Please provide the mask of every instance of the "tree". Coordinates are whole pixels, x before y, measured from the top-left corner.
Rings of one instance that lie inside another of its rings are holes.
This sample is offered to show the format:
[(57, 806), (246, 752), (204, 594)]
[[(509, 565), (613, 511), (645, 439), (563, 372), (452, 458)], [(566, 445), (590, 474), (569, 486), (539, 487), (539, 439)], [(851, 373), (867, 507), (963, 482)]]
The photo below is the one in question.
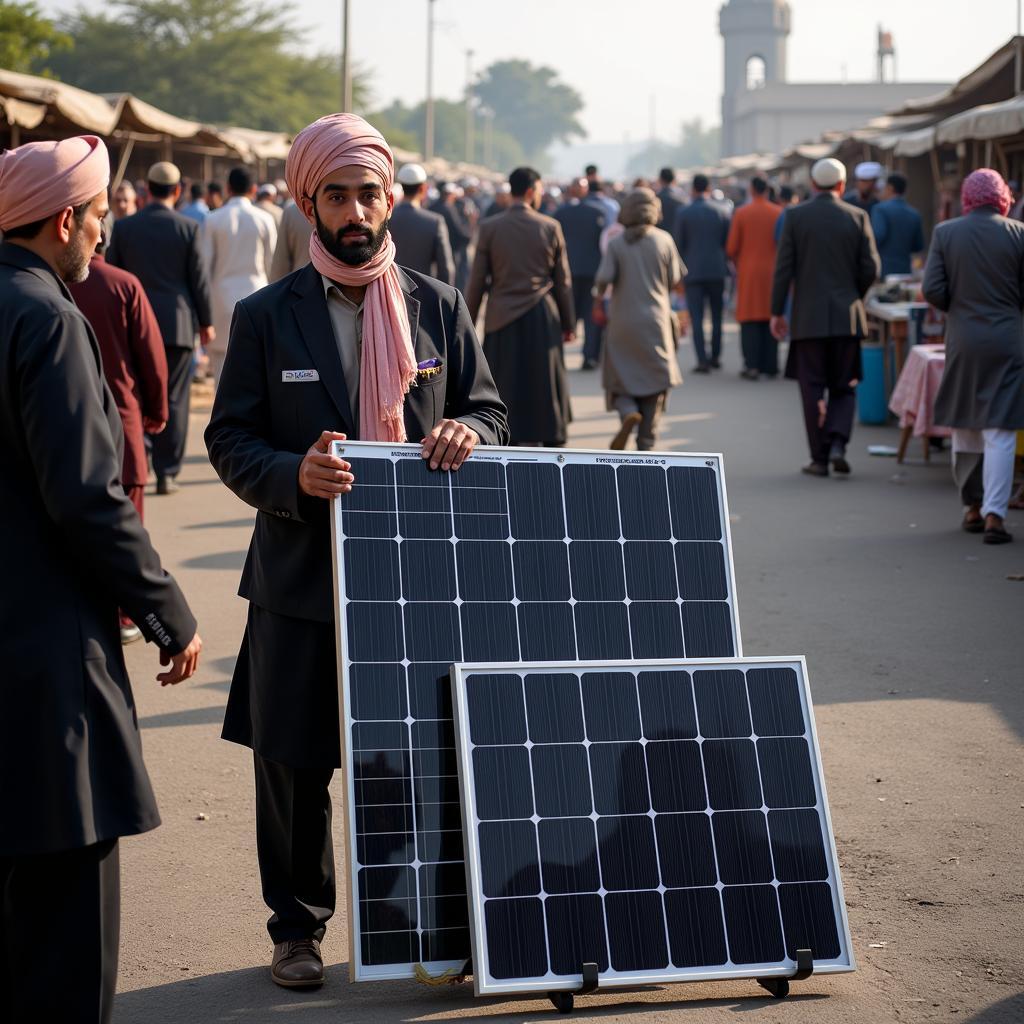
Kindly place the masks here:
[[(292, 7), (240, 0), (112, 0), (112, 13), (92, 13), (82, 8), (69, 17), (66, 27), (75, 40), (74, 48), (53, 60), (54, 71), (64, 80), (97, 93), (126, 92), (180, 116), (209, 123), (232, 124), (278, 131), (296, 130), (320, 116), (338, 110), (340, 85), (338, 57), (329, 53), (307, 58), (296, 51), (301, 37), (290, 24)], [(367, 97), (366, 76), (358, 73), (353, 84), (355, 106), (361, 106)]]
[(59, 31), (53, 23), (43, 16), (37, 4), (33, 2), (21, 3), (0, 1), (0, 67), (10, 71), (26, 73), (35, 70), (44, 74), (49, 73), (49, 61), (53, 55), (71, 47), (72, 41), (69, 36)]
[(662, 166), (685, 167), (705, 166), (716, 163), (718, 158), (720, 129), (716, 126), (705, 128), (700, 117), (682, 123), (679, 143), (674, 145), (660, 141), (654, 141), (630, 159), (627, 168), (629, 175), (654, 175)]
[(526, 159), (542, 163), (545, 150), (554, 141), (568, 142), (574, 137), (585, 137), (585, 132), (575, 116), (583, 109), (583, 99), (572, 87), (559, 81), (555, 71), (547, 67), (534, 67), (526, 60), (507, 60), (494, 63), (483, 72), (473, 92), (484, 106), (494, 111), (496, 128), (518, 140)]

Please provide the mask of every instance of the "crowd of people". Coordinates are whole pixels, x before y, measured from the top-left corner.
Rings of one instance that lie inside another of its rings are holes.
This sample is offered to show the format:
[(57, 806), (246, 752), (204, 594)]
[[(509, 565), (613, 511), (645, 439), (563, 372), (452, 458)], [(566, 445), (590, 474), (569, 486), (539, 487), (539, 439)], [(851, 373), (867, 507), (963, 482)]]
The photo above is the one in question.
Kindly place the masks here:
[[(186, 183), (174, 163), (159, 162), (134, 186), (121, 181), (109, 196), (110, 156), (95, 136), (28, 144), (0, 155), (0, 433), (3, 531), (12, 538), (10, 577), (30, 585), (0, 589), (3, 719), (0, 723), (0, 771), (14, 779), (26, 760), (48, 766), (36, 783), (7, 787), (0, 805), (0, 933), (28, 949), (43, 949), (52, 930), (91, 955), (28, 957), (4, 988), (14, 1019), (70, 1019), (65, 1007), (94, 1006), (94, 1020), (108, 1020), (117, 960), (117, 840), (158, 824), (120, 645), (142, 635), (160, 648), (166, 685), (194, 674), (202, 646), (192, 612), (142, 529), (143, 491), (151, 463), (158, 495), (172, 495), (183, 460), (197, 347), (208, 357), (216, 391), (205, 441), (217, 475), (258, 514), (240, 592), (251, 604), (230, 690), (223, 736), (254, 749), (259, 863), (274, 949), (270, 974), (284, 987), (316, 986), (324, 980), (319, 944), (336, 903), (328, 785), (340, 758), (327, 501), (353, 490), (352, 466), (331, 452), (332, 440), (414, 441), (431, 469), (457, 470), (479, 444), (565, 445), (572, 411), (564, 345), (583, 334), (580, 374), (600, 370), (606, 401), (621, 423), (609, 447), (652, 449), (671, 390), (680, 383), (679, 345), (689, 331), (698, 375), (722, 370), (722, 317), (734, 281), (745, 380), (778, 375), (777, 343), (789, 341), (784, 374), (798, 381), (813, 478), (847, 473), (868, 291), (884, 272), (905, 273), (925, 250), (920, 217), (905, 201), (906, 181), (874, 164), (859, 164), (848, 190), (846, 167), (830, 157), (813, 164), (806, 198), (753, 177), (747, 197), (727, 196), (700, 174), (678, 190), (672, 169), (627, 188), (607, 187), (593, 166), (563, 188), (546, 185), (538, 171), (521, 166), (490, 196), (475, 182), (433, 184), (416, 163), (396, 169), (386, 139), (358, 116), (336, 113), (311, 124), (294, 139), (284, 181), (259, 185), (245, 167), (232, 170), (224, 187)], [(1003, 523), (1011, 500), (1014, 432), (1024, 429), (1024, 224), (1011, 217), (1014, 195), (997, 172), (983, 168), (964, 180), (961, 216), (937, 228), (927, 257), (922, 293), (946, 315), (947, 363), (935, 419), (953, 428), (954, 472), (966, 509), (962, 527), (994, 545), (1013, 539)]]

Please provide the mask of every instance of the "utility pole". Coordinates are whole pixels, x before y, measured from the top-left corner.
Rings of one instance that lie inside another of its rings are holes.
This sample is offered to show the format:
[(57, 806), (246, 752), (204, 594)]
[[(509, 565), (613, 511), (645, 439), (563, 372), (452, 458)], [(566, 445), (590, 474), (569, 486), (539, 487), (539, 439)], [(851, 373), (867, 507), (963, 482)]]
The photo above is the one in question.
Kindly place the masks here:
[(427, 49), (427, 69), (426, 92), (425, 121), (424, 156), (426, 161), (432, 160), (434, 155), (434, 111), (433, 88), (433, 73), (434, 13), (434, 5), (437, 0), (428, 0)]
[(350, 0), (342, 0), (342, 39), (341, 62), (341, 111), (350, 113), (352, 109), (352, 73), (351, 69), (349, 29), (350, 25)]
[(493, 137), (494, 119), (495, 115), (493, 110), (489, 109), (483, 112), (485, 116), (484, 125), (484, 153), (483, 158), (485, 166), (494, 169)]
[(1022, 45), (1021, 41), (1022, 25), (1022, 4), (1021, 0), (1017, 0), (1017, 19), (1015, 45), (1015, 94), (1020, 94), (1024, 85), (1022, 81)]
[(466, 49), (466, 85), (465, 90), (466, 124), (465, 130), (466, 138), (466, 162), (472, 164), (474, 160), (474, 119), (473, 96), (472, 59), (475, 52), (471, 49)]

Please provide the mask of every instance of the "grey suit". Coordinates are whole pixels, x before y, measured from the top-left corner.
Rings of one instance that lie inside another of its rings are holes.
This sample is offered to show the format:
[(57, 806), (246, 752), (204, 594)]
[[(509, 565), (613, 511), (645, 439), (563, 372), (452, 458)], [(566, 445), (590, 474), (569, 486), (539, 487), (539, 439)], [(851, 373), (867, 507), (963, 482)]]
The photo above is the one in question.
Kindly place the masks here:
[[(786, 210), (777, 254), (772, 290), (771, 315), (783, 316), (789, 292), (793, 289), (789, 352), (785, 376), (799, 380), (807, 435), (812, 462), (825, 466), (831, 457), (843, 453), (852, 431), (855, 402), (855, 382), (861, 379), (860, 340), (867, 331), (863, 297), (877, 277), (880, 265), (868, 213), (839, 200), (833, 193), (822, 192), (812, 200)], [(828, 394), (825, 424), (819, 422), (819, 404)]]
[(168, 395), (169, 413), (166, 428), (151, 438), (153, 466), (158, 478), (177, 476), (183, 459), (188, 425), (192, 369), (196, 330), (213, 324), (208, 276), (198, 246), (198, 223), (158, 202), (153, 202), (137, 213), (116, 223), (106, 261), (138, 277), (154, 310), (162, 335), (168, 364)]
[(600, 239), (606, 224), (606, 212), (599, 203), (586, 200), (567, 202), (555, 212), (554, 217), (562, 225), (572, 282), (573, 298), (577, 321), (582, 320), (584, 325), (584, 345), (583, 356), (585, 365), (595, 363), (600, 359), (602, 331), (592, 320), (593, 300), (591, 294), (595, 277), (601, 261)]
[(390, 222), (390, 232), (396, 247), (396, 259), (399, 264), (412, 269), (450, 285), (455, 283), (455, 269), (445, 219), (439, 214), (424, 210), (414, 203), (404, 201), (394, 208)]
[(309, 249), (312, 226), (296, 203), (285, 206), (283, 211), (269, 277), (269, 283), (273, 283), (308, 264), (310, 260)]

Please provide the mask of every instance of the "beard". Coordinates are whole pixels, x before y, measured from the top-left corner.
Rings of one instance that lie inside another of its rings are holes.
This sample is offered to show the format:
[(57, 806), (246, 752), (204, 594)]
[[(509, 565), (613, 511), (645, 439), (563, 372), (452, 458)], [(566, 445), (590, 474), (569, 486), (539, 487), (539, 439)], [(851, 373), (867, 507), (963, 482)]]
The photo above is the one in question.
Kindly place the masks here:
[(88, 245), (81, 231), (76, 231), (66, 248), (57, 260), (57, 270), (60, 277), (66, 284), (77, 284), (85, 281), (89, 275), (89, 264), (95, 248)]
[(368, 229), (360, 229), (364, 239), (356, 243), (343, 243), (341, 239), (343, 234), (353, 234), (357, 229), (347, 226), (333, 233), (324, 225), (314, 204), (314, 211), (316, 222), (316, 232), (323, 246), (330, 254), (343, 263), (350, 266), (360, 266), (370, 261), (383, 246), (387, 237), (390, 218), (386, 218), (376, 233)]

